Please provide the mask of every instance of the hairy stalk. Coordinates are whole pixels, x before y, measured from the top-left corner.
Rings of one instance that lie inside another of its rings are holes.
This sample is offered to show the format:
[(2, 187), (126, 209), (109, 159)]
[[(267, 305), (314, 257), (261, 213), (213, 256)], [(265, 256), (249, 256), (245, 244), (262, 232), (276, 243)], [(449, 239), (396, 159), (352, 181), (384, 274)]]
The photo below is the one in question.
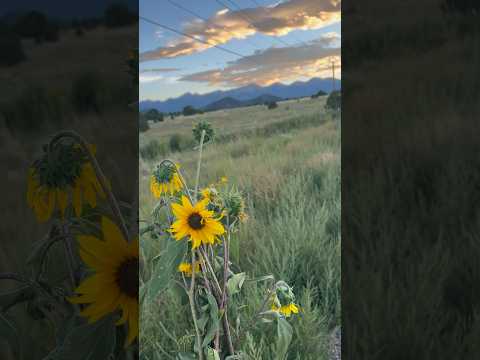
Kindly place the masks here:
[(224, 256), (224, 265), (223, 272), (224, 270), (223, 279), (223, 287), (222, 300), (220, 306), (220, 312), (223, 312), (223, 323), (225, 335), (229, 351), (229, 355), (234, 355), (234, 350), (230, 331), (228, 319), (227, 295), (227, 285), (229, 269), (229, 252), (230, 232), (229, 219), (227, 216), (227, 237), (225, 237), (223, 242)]
[(218, 280), (215, 274), (215, 272), (208, 258), (204, 249), (200, 248), (200, 253), (201, 251), (202, 257), (207, 261), (205, 261), (210, 272), (212, 276), (214, 283), (215, 286), (214, 287), (217, 293), (218, 297), (220, 297), (222, 293), (220, 285)]
[(203, 149), (203, 144), (206, 131), (204, 130), (202, 130), (199, 148), (199, 157), (197, 165), (197, 169), (195, 182), (194, 193), (197, 200), (198, 197), (198, 190), (200, 174), (201, 165)]
[(67, 225), (63, 224), (65, 225), (61, 225), (62, 232), (63, 238), (63, 242), (66, 255), (67, 264), (72, 288), (71, 287), (72, 292), (75, 291), (76, 286), (75, 269), (75, 261), (72, 246), (70, 240), (69, 233), (67, 229)]
[(53, 146), (57, 141), (63, 138), (70, 138), (76, 141), (82, 148), (88, 157), (93, 167), (102, 188), (106, 195), (111, 208), (126, 239), (128, 239), (129, 235), (125, 220), (120, 210), (118, 202), (113, 193), (108, 185), (107, 180), (98, 162), (95, 157), (90, 150), (86, 141), (80, 135), (73, 131), (63, 131), (56, 134), (51, 140), (49, 146), (51, 150)]
[[(199, 354), (199, 360), (203, 360), (204, 356), (203, 355), (202, 344), (200, 332), (198, 324), (197, 316), (195, 306), (195, 272), (193, 269), (191, 279), (190, 288), (188, 294), (190, 306), (191, 311), (195, 329), (197, 345), (198, 350)], [(192, 258), (192, 267), (195, 262), (195, 252), (192, 248), (191, 252)]]

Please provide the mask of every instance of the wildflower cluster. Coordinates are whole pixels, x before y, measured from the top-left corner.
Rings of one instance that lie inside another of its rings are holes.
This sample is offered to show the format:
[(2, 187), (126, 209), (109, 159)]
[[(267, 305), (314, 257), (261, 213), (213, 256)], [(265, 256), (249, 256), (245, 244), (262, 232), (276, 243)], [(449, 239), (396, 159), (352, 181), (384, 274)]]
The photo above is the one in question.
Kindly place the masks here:
[[(156, 298), (169, 281), (168, 276), (183, 288), (189, 300), (189, 308), (195, 332), (195, 342), (192, 346), (190, 356), (201, 360), (229, 356), (240, 356), (241, 352), (234, 345), (234, 337), (241, 338), (241, 329), (237, 327), (233, 335), (229, 317), (232, 311), (238, 314), (238, 309), (229, 309), (238, 302), (232, 302), (233, 298), (239, 296), (246, 279), (246, 273), (234, 273), (230, 257), (230, 249), (234, 234), (248, 219), (244, 195), (223, 176), (217, 182), (201, 188), (199, 184), (202, 151), (207, 131), (202, 129), (195, 185), (190, 187), (181, 172), (179, 165), (170, 160), (164, 160), (152, 170), (150, 188), (152, 196), (160, 201), (152, 213), (153, 223), (140, 232), (151, 234), (141, 242), (164, 240), (165, 251), (155, 257), (160, 271), (153, 276), (146, 276), (142, 280), (146, 300)], [(292, 289), (284, 281), (275, 283), (275, 292), (268, 293), (265, 298), (265, 304), (271, 301), (271, 313), (278, 314), (279, 329), (291, 329), (285, 318), (299, 312)], [(252, 320), (257, 323), (265, 314), (263, 306)], [(169, 268), (166, 264), (172, 261), (175, 267)], [(265, 277), (270, 281), (274, 277)]]

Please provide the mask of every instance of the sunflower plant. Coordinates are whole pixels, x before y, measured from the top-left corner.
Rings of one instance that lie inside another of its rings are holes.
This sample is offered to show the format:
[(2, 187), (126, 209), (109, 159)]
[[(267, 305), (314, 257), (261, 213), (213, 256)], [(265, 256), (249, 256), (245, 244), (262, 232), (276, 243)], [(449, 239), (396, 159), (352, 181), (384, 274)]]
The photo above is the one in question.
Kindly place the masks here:
[[(31, 276), (11, 273), (0, 273), (0, 279), (15, 280), (20, 285), (11, 292), (0, 294), (0, 324), (12, 307), (25, 303), (27, 311), (33, 320), (45, 322), (46, 335), (54, 345), (45, 359), (82, 359), (103, 360), (111, 358), (130, 359), (138, 349), (138, 271), (139, 265), (138, 236), (132, 236), (119, 203), (96, 157), (96, 148), (75, 132), (65, 131), (54, 135), (28, 169), (26, 198), (27, 204), (39, 222), (48, 228), (46, 236), (35, 242), (27, 261)], [(10, 341), (19, 360), (24, 354), (14, 336)], [(66, 268), (66, 274), (58, 279), (59, 269)], [(11, 328), (15, 328), (14, 323), (8, 323)]]
[[(233, 270), (240, 268), (231, 262), (230, 247), (239, 229), (247, 222), (248, 218), (243, 194), (223, 176), (218, 182), (200, 187), (201, 164), (206, 132), (202, 130), (199, 145), (199, 156), (193, 187), (189, 185), (178, 164), (168, 159), (164, 160), (155, 167), (152, 173), (151, 190), (152, 196), (159, 201), (153, 210), (151, 218), (141, 230), (141, 258), (140, 293), (141, 305), (151, 301), (162, 302), (162, 297), (171, 286), (182, 289), (185, 309), (190, 313), (194, 341), (185, 343), (185, 337), (174, 341), (182, 345), (182, 350), (168, 352), (162, 348), (163, 355), (173, 359), (248, 359), (242, 351), (242, 342), (253, 326), (269, 326), (276, 321), (277, 327), (276, 347), (278, 358), (285, 358), (294, 331), (287, 319), (299, 313), (301, 308), (296, 304), (293, 290), (285, 281), (276, 281), (273, 275), (252, 279), (244, 272)], [(242, 300), (244, 284), (251, 284), (256, 282), (266, 282), (263, 304), (256, 309), (243, 310)], [(157, 241), (161, 241), (162, 249), (159, 254), (149, 255), (153, 249), (158, 249)], [(159, 325), (168, 337), (175, 338), (170, 331)], [(237, 317), (234, 324), (230, 319), (231, 314)]]

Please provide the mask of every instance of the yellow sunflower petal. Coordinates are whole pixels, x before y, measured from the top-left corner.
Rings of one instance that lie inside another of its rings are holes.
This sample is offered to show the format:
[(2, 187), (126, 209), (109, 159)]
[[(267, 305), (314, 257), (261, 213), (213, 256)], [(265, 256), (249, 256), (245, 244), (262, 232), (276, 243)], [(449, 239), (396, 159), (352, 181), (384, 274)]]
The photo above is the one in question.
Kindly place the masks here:
[(209, 199), (207, 198), (200, 200), (195, 206), (194, 209), (199, 212), (204, 211), (206, 207), (209, 203)]
[(172, 211), (176, 218), (186, 217), (189, 215), (189, 211), (179, 204), (174, 203), (170, 206), (172, 207)]
[(79, 243), (80, 247), (83, 251), (87, 252), (96, 257), (103, 260), (109, 260), (114, 261), (117, 259), (112, 255), (115, 255), (116, 253), (113, 254), (107, 245), (106, 242), (102, 241), (94, 236), (86, 235), (80, 235), (76, 237)]
[(186, 210), (190, 212), (193, 210), (193, 207), (189, 199), (184, 195), (183, 194), (181, 199), (183, 206), (185, 209)]
[(138, 336), (139, 332), (138, 319), (138, 304), (136, 301), (132, 300), (131, 301), (129, 308), (129, 329), (128, 336), (126, 342), (126, 346), (130, 345)]
[(79, 181), (77, 180), (73, 189), (73, 206), (77, 217), (80, 217), (81, 215), (83, 205), (82, 204), (82, 199), (81, 186)]
[(125, 239), (118, 226), (112, 221), (103, 215), (102, 220), (102, 230), (104, 238), (108, 245), (113, 250), (118, 250), (125, 254), (129, 253), (128, 252), (128, 244)]
[(89, 184), (87, 185), (86, 185), (84, 193), (85, 194), (85, 198), (90, 206), (93, 208), (95, 208), (97, 204), (96, 194), (94, 189), (93, 186), (94, 185)]
[(57, 200), (60, 211), (62, 218), (64, 218), (65, 212), (68, 202), (68, 195), (67, 191), (61, 189), (57, 189)]
[(123, 295), (121, 295), (120, 304), (122, 315), (121, 317), (116, 323), (117, 326), (123, 324), (128, 320), (129, 316), (129, 308), (125, 301), (127, 301), (125, 296)]

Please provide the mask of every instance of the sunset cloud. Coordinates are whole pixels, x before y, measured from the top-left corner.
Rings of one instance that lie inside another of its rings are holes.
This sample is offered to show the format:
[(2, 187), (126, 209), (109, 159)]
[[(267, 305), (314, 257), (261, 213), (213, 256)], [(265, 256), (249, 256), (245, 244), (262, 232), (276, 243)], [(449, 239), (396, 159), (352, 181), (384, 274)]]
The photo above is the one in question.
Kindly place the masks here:
[(301, 46), (278, 48), (272, 48), (262, 51), (258, 51), (252, 55), (230, 63), (223, 69), (218, 69), (190, 74), (178, 79), (182, 81), (201, 82), (213, 86), (237, 87), (252, 84), (267, 86), (279, 82), (288, 83), (302, 78), (307, 79), (315, 77), (328, 77), (332, 76), (331, 67), (331, 62), (335, 60), (338, 77), (341, 69), (340, 46), (340, 35), (333, 33), (329, 33), (316, 40)]
[(233, 38), (244, 39), (257, 33), (275, 36), (282, 36), (299, 29), (308, 30), (318, 29), (340, 20), (340, 14), (341, 8), (339, 0), (291, 0), (282, 2), (270, 7), (261, 7), (244, 9), (237, 11), (229, 11), (225, 9), (218, 12), (207, 21), (196, 20), (186, 24), (182, 31), (206, 43), (202, 43), (188, 38), (182, 38), (168, 44), (167, 46), (144, 52), (140, 56), (140, 61), (148, 61), (191, 54), (202, 51), (217, 45), (225, 44)]

